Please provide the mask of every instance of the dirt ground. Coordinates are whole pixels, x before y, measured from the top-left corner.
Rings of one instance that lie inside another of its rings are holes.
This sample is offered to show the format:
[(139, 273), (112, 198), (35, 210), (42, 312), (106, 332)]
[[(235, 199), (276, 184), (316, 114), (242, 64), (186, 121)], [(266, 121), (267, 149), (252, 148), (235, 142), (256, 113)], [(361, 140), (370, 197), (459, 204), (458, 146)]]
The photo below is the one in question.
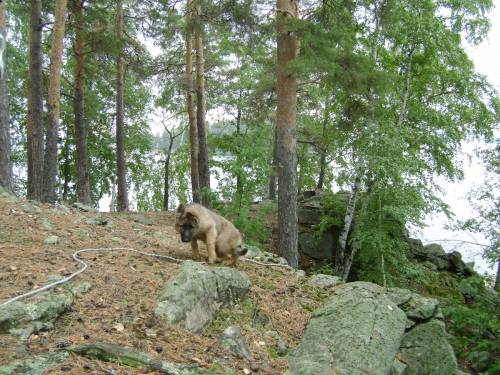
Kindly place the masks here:
[[(287, 365), (286, 360), (276, 354), (273, 338), (266, 333), (275, 330), (293, 347), (299, 343), (311, 311), (326, 297), (317, 291), (302, 286), (299, 279), (283, 269), (265, 267), (240, 262), (237, 267), (248, 275), (252, 283), (250, 294), (239, 305), (223, 308), (209, 328), (201, 335), (193, 334), (177, 326), (168, 326), (156, 320), (153, 313), (158, 296), (178, 270), (179, 264), (124, 251), (81, 254), (90, 267), (74, 281), (89, 281), (93, 288), (76, 301), (71, 308), (56, 321), (52, 330), (37, 333), (22, 341), (7, 335), (0, 335), (0, 365), (33, 354), (80, 343), (103, 342), (114, 343), (142, 351), (155, 359), (212, 368), (223, 365), (241, 375), (248, 369), (257, 374), (283, 374)], [(81, 267), (71, 258), (74, 251), (86, 248), (128, 247), (147, 252), (187, 259), (191, 256), (189, 244), (182, 244), (173, 228), (174, 213), (141, 213), (154, 221), (154, 225), (145, 225), (131, 220), (131, 213), (86, 213), (74, 208), (62, 209), (47, 205), (36, 205), (25, 201), (11, 202), (0, 198), (0, 303), (14, 296), (47, 284), (51, 275), (68, 275)], [(91, 360), (73, 355), (67, 360), (46, 374), (156, 374), (144, 370)], [(218, 335), (231, 324), (239, 324), (254, 358), (252, 362), (236, 357), (222, 349), (217, 342)], [(97, 216), (112, 220), (111, 226), (88, 224), (86, 220)], [(55, 245), (49, 245), (44, 242), (50, 235), (57, 235), (61, 241)]]

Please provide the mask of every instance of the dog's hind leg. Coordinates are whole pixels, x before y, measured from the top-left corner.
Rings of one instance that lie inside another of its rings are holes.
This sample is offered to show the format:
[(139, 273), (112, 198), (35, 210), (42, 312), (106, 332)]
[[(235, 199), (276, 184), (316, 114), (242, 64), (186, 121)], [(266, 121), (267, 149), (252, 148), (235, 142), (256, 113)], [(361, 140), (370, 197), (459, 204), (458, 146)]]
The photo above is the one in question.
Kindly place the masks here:
[(217, 259), (217, 256), (215, 248), (216, 240), (216, 234), (214, 230), (210, 230), (206, 235), (206, 244), (208, 256), (208, 262), (211, 264), (215, 263)]

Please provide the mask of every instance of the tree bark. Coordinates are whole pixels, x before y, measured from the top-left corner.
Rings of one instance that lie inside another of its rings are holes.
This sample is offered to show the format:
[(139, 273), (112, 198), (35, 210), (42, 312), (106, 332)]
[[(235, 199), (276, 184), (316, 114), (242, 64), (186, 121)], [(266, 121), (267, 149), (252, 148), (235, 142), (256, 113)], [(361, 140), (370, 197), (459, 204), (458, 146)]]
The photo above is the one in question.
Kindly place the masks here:
[[(69, 134), (66, 135), (65, 143), (63, 148), (64, 162), (62, 170), (63, 176), (62, 202), (68, 202), (69, 189), (69, 185), (71, 180), (71, 175), (70, 170), (71, 166), (70, 149)], [(65, 130), (68, 132), (68, 129)]]
[(273, 134), (272, 157), (270, 173), (269, 180), (268, 194), (268, 199), (272, 200), (276, 200), (277, 184), (277, 127), (274, 125)]
[(7, 45), (6, 38), (6, 23), (5, 2), (0, 1), (0, 186), (9, 191), (13, 189), (12, 178), (11, 149), (9, 125), (9, 106), (7, 80), (6, 47)]
[[(318, 191), (323, 189), (325, 173), (326, 173), (326, 147), (323, 147), (320, 151), (320, 170), (317, 183), (316, 188)], [(322, 135), (323, 141), (326, 137), (326, 130), (328, 122), (328, 111), (326, 107), (325, 107), (323, 119), (322, 130)]]
[[(124, 105), (123, 101), (124, 91), (124, 61), (122, 53), (122, 48), (121, 46), (117, 57), (116, 74), (116, 134), (117, 156), (117, 171), (118, 211), (128, 211), (128, 199), (126, 177), (126, 166), (124, 140), (125, 136), (124, 121)], [(121, 43), (123, 36), (124, 23), (123, 6), (123, 0), (117, 0), (116, 25), (117, 38)]]
[(498, 260), (497, 263), (497, 268), (495, 281), (494, 288), (495, 291), (500, 292), (500, 260)]
[(76, 0), (74, 9), (75, 29), (74, 52), (76, 62), (74, 74), (74, 115), (75, 127), (76, 149), (76, 159), (77, 179), (76, 183), (77, 195), (77, 200), (86, 205), (90, 205), (91, 201), (89, 177), (87, 149), (87, 130), (84, 117), (85, 109), (84, 102), (85, 104), (85, 63), (84, 40), (83, 32), (84, 28), (83, 21), (84, 13), (83, 4), (84, 0)]
[(206, 119), (205, 96), (204, 64), (203, 25), (201, 18), (201, 6), (197, 3), (196, 10), (195, 45), (196, 55), (196, 72), (197, 116), (197, 125), (199, 148), (198, 161), (199, 183), (202, 191), (201, 198), (204, 205), (208, 206), (208, 194), (210, 190), (210, 177), (208, 151), (207, 136)]
[[(346, 272), (347, 265), (346, 256), (345, 258), (348, 237), (351, 227), (352, 221), (354, 214), (359, 190), (360, 180), (359, 173), (355, 179), (352, 188), (348, 203), (346, 208), (346, 212), (344, 218), (344, 225), (339, 237), (339, 248), (335, 257), (335, 269), (338, 276), (343, 277), (347, 274), (348, 276), (349, 271)], [(351, 251), (351, 253), (354, 258), (354, 251)]]
[(43, 107), (42, 78), (42, 5), (41, 0), (31, 0), (30, 21), (29, 74), (28, 110), (27, 129), (28, 178), (27, 195), (28, 199), (41, 201), (43, 192), (43, 168), (44, 146)]
[(65, 28), (65, 18), (66, 14), (67, 0), (57, 0), (55, 6), (55, 19), (50, 56), (50, 73), (48, 97), (48, 107), (49, 123), (47, 127), (45, 148), (43, 182), (43, 202), (54, 203), (56, 200), (56, 186), (58, 171), (58, 138), (60, 105), (60, 97), (61, 75), (63, 43)]
[(191, 176), (192, 196), (193, 202), (200, 203), (200, 187), (198, 161), (198, 152), (199, 148), (198, 133), (193, 98), (193, 94), (194, 90), (192, 72), (193, 68), (192, 59), (192, 52), (193, 48), (192, 43), (192, 2), (188, 0), (187, 4), (186, 23), (186, 98), (188, 117), (190, 141), (191, 161)]
[(165, 162), (164, 167), (164, 190), (163, 209), (164, 211), (168, 211), (169, 201), (169, 186), (170, 178), (169, 174), (170, 168), (169, 169), (172, 149), (173, 144), (174, 140), (170, 134), (170, 138), (167, 153)]
[(298, 235), (297, 212), (297, 161), (296, 138), (296, 115), (297, 93), (296, 77), (288, 69), (288, 64), (297, 57), (298, 49), (297, 37), (294, 32), (290, 30), (290, 21), (298, 16), (299, 0), (277, 0), (277, 87), (277, 157), (278, 163), (277, 167), (278, 173), (278, 223), (279, 227), (278, 242), (278, 251), (294, 269), (298, 267)]

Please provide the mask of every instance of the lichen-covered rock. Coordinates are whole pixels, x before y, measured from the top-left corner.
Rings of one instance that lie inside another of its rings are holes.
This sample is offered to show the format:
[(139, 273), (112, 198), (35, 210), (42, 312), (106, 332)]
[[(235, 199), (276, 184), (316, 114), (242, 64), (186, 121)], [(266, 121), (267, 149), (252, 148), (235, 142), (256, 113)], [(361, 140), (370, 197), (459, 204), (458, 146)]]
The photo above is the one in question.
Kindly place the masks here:
[(334, 289), (331, 298), (320, 308), (313, 312), (302, 341), (298, 347), (289, 354), (289, 366), (288, 375), (359, 375), (363, 374), (384, 375), (388, 374), (391, 368), (405, 329), (406, 317), (403, 311), (385, 295), (384, 289), (372, 283), (360, 282), (355, 282), (338, 286)]
[(44, 241), (45, 244), (50, 245), (55, 245), (59, 243), (60, 242), (60, 238), (59, 237), (55, 235), (50, 235), (52, 236), (47, 237)]
[(438, 312), (438, 302), (436, 299), (424, 297), (416, 293), (411, 292), (407, 290), (398, 288), (389, 288), (387, 292), (388, 297), (402, 309), (406, 313), (407, 317), (413, 320), (426, 320), (435, 316)]
[(311, 276), (309, 280), (305, 283), (309, 286), (326, 288), (330, 288), (332, 287), (343, 283), (343, 281), (340, 277), (336, 276), (321, 274), (317, 274), (312, 276)]
[(129, 219), (135, 222), (145, 225), (153, 225), (156, 223), (154, 219), (150, 217), (148, 217), (142, 214), (133, 214), (129, 216)]
[(46, 353), (37, 355), (0, 366), (0, 375), (16, 375), (20, 374), (27, 375), (42, 375), (46, 371), (60, 363), (61, 363), (67, 358), (69, 354), (65, 352), (54, 352), (52, 353)]
[(456, 359), (451, 345), (448, 343), (444, 323), (437, 320), (433, 319), (429, 322), (417, 325), (405, 334), (401, 342), (400, 358), (407, 366), (404, 375), (423, 375), (446, 374), (454, 374), (458, 369)]
[(242, 334), (239, 326), (235, 325), (236, 326), (230, 326), (223, 331), (220, 335), (218, 339), (221, 346), (226, 350), (231, 352), (237, 356), (244, 358), (248, 360), (252, 360), (252, 355), (244, 338)]
[(94, 343), (75, 346), (68, 349), (71, 352), (88, 358), (101, 360), (107, 362), (118, 363), (126, 366), (146, 368), (149, 371), (154, 371), (165, 374), (172, 375), (230, 375), (231, 373), (225, 370), (219, 371), (213, 371), (201, 368), (195, 365), (186, 365), (154, 360), (144, 353), (140, 352), (114, 344), (108, 343)]
[(183, 262), (178, 274), (170, 284), (163, 292), (159, 298), (160, 302), (155, 310), (155, 315), (170, 323), (178, 323), (193, 332), (200, 332), (212, 321), (215, 314), (222, 305), (235, 302), (247, 293), (251, 284), (247, 276), (243, 273), (233, 268), (225, 267), (209, 267), (193, 262)]
[(67, 291), (62, 293), (50, 292), (46, 292), (36, 296), (34, 300), (29, 302), (15, 301), (8, 304), (0, 306), (0, 333), (8, 333), (22, 337), (28, 337), (31, 333), (39, 331), (43, 329), (48, 329), (52, 327), (52, 323), (56, 320), (58, 316), (68, 309), (74, 301), (74, 297), (86, 292), (90, 287), (90, 283), (82, 283), (84, 284), (70, 285)]

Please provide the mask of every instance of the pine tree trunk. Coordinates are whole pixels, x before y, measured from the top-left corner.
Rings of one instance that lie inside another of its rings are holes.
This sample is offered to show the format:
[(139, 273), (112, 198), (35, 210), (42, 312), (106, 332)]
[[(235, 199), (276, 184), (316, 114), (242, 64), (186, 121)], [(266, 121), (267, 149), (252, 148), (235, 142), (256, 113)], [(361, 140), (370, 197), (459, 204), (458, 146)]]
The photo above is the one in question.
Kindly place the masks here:
[(49, 123), (47, 127), (45, 149), (43, 181), (43, 202), (55, 203), (56, 199), (56, 184), (58, 172), (58, 138), (60, 105), (60, 97), (61, 75), (63, 44), (66, 14), (67, 0), (57, 0), (55, 6), (55, 21), (53, 30), (52, 41), (50, 56), (50, 73), (48, 97), (48, 107)]
[(298, 54), (298, 44), (296, 34), (289, 30), (289, 20), (298, 17), (298, 9), (299, 5), (297, 0), (277, 0), (277, 13), (278, 17), (277, 32), (277, 91), (277, 126), (278, 194), (278, 224), (279, 228), (278, 241), (278, 251), (294, 269), (298, 267), (298, 235), (297, 212), (297, 160), (296, 137), (296, 115), (297, 95), (296, 78), (288, 69), (288, 65)]
[(75, 2), (74, 14), (75, 22), (75, 30), (74, 53), (76, 62), (74, 74), (74, 112), (76, 147), (76, 159), (77, 179), (76, 183), (77, 193), (77, 200), (86, 205), (90, 205), (91, 201), (89, 177), (87, 149), (87, 129), (85, 124), (84, 115), (85, 110), (84, 106), (85, 98), (85, 93), (84, 89), (85, 83), (85, 78), (84, 74), (85, 68), (85, 58), (83, 32), (84, 27), (83, 22), (83, 1), (79, 0)]
[[(69, 185), (71, 181), (71, 169), (70, 148), (69, 135), (67, 134), (66, 135), (65, 143), (63, 148), (64, 162), (62, 170), (63, 176), (62, 202), (68, 202), (69, 189)], [(68, 133), (68, 129), (67, 128), (65, 133)]]
[[(124, 62), (121, 49), (117, 56), (116, 77), (116, 134), (117, 156), (117, 178), (118, 200), (118, 211), (124, 211), (128, 210), (128, 201), (126, 177), (126, 166), (124, 140), (125, 136), (124, 121), (124, 105), (123, 101), (124, 91)], [(121, 41), (123, 37), (124, 22), (123, 9), (123, 0), (117, 0), (116, 22), (117, 38)]]
[(274, 126), (273, 134), (272, 157), (270, 173), (269, 180), (268, 195), (268, 199), (272, 200), (276, 200), (277, 180), (277, 128), (278, 127)]
[(5, 4), (2, 0), (0, 3), (0, 186), (10, 191), (13, 187), (12, 180), (11, 149), (9, 127), (9, 106), (7, 80), (6, 48), (7, 44), (6, 39), (6, 21)]
[(41, 0), (31, 0), (30, 21), (29, 74), (28, 116), (27, 123), (27, 131), (28, 175), (27, 197), (30, 199), (41, 201), (43, 190), (43, 169), (44, 147), (43, 105), (42, 80), (42, 4)]
[(198, 3), (196, 8), (197, 20), (196, 18), (195, 39), (196, 61), (196, 82), (197, 104), (196, 118), (197, 126), (199, 147), (198, 162), (199, 181), (200, 187), (204, 192), (201, 197), (203, 205), (208, 205), (208, 193), (210, 190), (210, 178), (208, 152), (207, 135), (206, 121), (205, 94), (204, 66), (203, 25), (201, 18), (201, 8)]
[(192, 58), (192, 52), (193, 48), (192, 43), (192, 2), (188, 0), (187, 5), (186, 22), (187, 20), (186, 33), (186, 97), (188, 117), (190, 142), (191, 160), (191, 176), (192, 196), (193, 202), (200, 203), (200, 187), (198, 161), (199, 146), (198, 137), (198, 133), (193, 98), (193, 94), (194, 90), (192, 73), (193, 69)]

